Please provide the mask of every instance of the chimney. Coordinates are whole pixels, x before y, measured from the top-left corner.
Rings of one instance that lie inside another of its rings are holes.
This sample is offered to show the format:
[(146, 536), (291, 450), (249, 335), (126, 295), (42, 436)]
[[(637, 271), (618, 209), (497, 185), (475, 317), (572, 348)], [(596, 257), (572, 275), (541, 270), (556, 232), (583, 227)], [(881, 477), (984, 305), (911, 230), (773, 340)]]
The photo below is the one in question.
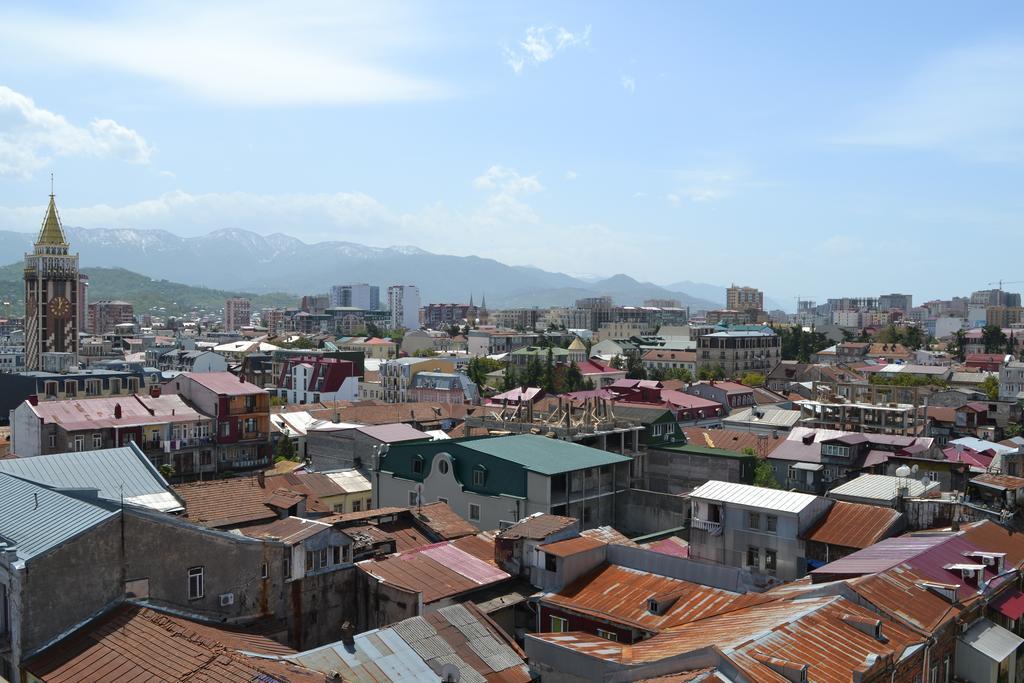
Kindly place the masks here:
[(34, 394), (30, 395), (29, 395), (27, 399), (31, 406), (37, 406), (39, 401), (38, 399), (38, 395)]
[(114, 407), (114, 418), (119, 420), (122, 416), (122, 409), (120, 403), (116, 403)]
[(261, 469), (257, 474), (257, 481), (260, 488), (266, 488), (265, 476), (265, 472)]
[(159, 398), (161, 395), (161, 387), (158, 385), (152, 385), (150, 388), (149, 393), (152, 398)]
[(347, 647), (353, 647), (354, 643), (355, 627), (350, 623), (352, 622), (346, 620), (341, 626), (341, 642)]

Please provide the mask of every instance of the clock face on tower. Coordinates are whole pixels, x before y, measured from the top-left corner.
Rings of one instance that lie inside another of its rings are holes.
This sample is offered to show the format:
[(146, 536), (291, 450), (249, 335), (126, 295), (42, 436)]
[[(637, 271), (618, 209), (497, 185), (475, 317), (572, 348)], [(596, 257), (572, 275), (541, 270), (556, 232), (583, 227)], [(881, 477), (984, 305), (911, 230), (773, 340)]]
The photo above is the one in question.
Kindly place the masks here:
[(60, 296), (56, 296), (49, 301), (49, 312), (53, 317), (63, 319), (70, 313), (70, 303), (67, 298)]

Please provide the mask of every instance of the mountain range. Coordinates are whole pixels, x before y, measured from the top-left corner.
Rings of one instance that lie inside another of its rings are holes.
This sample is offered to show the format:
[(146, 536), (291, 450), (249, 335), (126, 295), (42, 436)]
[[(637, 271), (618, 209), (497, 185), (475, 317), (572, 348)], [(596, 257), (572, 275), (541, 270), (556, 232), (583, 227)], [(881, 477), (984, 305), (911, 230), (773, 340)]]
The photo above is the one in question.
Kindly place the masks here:
[[(263, 294), (286, 292), (297, 296), (327, 291), (332, 284), (367, 282), (382, 286), (404, 283), (419, 285), (423, 302), (466, 302), (472, 293), (477, 304), (485, 294), (489, 308), (528, 306), (572, 305), (576, 298), (609, 294), (619, 305), (637, 305), (654, 298), (674, 298), (696, 311), (723, 307), (725, 299), (724, 287), (690, 282), (664, 287), (620, 274), (602, 280), (590, 281), (533, 267), (510, 266), (489, 258), (435, 254), (413, 246), (372, 247), (350, 242), (333, 241), (308, 244), (285, 234), (262, 235), (242, 229), (223, 229), (198, 237), (181, 237), (162, 230), (82, 228), (68, 226), (64, 228), (74, 251), (78, 251), (83, 272), (96, 267), (127, 269), (154, 279), (233, 292)], [(0, 230), (0, 264), (20, 261), (31, 248), (36, 234)]]

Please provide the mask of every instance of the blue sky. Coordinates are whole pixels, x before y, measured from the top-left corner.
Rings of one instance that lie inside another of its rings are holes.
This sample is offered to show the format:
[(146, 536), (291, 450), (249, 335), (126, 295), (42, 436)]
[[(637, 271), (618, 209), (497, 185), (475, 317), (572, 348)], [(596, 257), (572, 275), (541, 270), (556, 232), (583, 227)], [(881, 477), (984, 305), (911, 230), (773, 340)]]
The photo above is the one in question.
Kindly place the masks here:
[(295, 3), (2, 4), (0, 15), (0, 229), (36, 230), (53, 170), (65, 223), (90, 227), (160, 228), (188, 236), (231, 227), (290, 234), (307, 241), (338, 239), (375, 245), (412, 244), (437, 252), (486, 256), (581, 275), (627, 274), (662, 284), (683, 280), (758, 285), (777, 299), (912, 291), (919, 299), (970, 292), (997, 278), (1018, 279), (1024, 195), (1024, 4), (987, 2), (983, 12), (966, 3), (577, 3)]

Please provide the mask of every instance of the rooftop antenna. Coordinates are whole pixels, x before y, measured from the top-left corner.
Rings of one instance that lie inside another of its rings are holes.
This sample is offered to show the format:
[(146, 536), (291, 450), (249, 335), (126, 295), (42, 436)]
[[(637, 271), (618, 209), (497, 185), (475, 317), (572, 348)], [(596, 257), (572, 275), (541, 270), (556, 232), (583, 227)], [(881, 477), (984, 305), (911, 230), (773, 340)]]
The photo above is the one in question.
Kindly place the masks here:
[(53, 172), (50, 173), (51, 187), (51, 191), (50, 196), (53, 197), (54, 195), (54, 176)]

